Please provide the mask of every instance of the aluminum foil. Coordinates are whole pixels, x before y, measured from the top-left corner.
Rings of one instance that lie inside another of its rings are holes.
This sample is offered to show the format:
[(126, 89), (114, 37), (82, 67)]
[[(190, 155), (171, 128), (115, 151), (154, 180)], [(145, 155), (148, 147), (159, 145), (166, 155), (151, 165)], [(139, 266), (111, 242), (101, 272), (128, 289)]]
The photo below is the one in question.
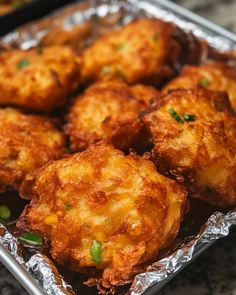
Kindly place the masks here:
[[(22, 27), (7, 35), (0, 40), (0, 47), (6, 48), (15, 47), (26, 49), (39, 45), (42, 39), (55, 27), (60, 26), (68, 30), (86, 21), (91, 21), (93, 27), (104, 29), (108, 25), (101, 21), (104, 16), (111, 15), (113, 20), (109, 23), (110, 29), (126, 24), (135, 19), (143, 17), (156, 17), (168, 21), (174, 22), (180, 27), (188, 32), (192, 32), (197, 36), (207, 40), (210, 45), (214, 48), (221, 51), (225, 51), (236, 49), (236, 37), (229, 34), (229, 36), (216, 28), (209, 29), (208, 25), (201, 25), (197, 22), (192, 21), (190, 16), (179, 14), (174, 10), (170, 9), (170, 3), (166, 7), (163, 2), (159, 0), (148, 0), (144, 1), (132, 0), (114, 0), (110, 1), (102, 0), (99, 1), (93, 0), (82, 2), (71, 5), (66, 9), (40, 21)], [(236, 209), (226, 214), (217, 212), (212, 215), (196, 236), (188, 238), (187, 242), (183, 242), (181, 246), (172, 253), (148, 267), (146, 272), (136, 276), (130, 289), (127, 294), (134, 295), (139, 295), (143, 294), (151, 287), (166, 280), (182, 268), (195, 257), (200, 248), (207, 244), (211, 245), (215, 241), (229, 234), (229, 230), (232, 225), (236, 225)], [(36, 278), (46, 294), (57, 295), (74, 294), (71, 288), (63, 279), (59, 274), (55, 266), (49, 258), (39, 253), (31, 255), (30, 259), (26, 259), (23, 253), (22, 246), (14, 236), (7, 230), (5, 226), (0, 225), (0, 245), (4, 246), (21, 265)], [(88, 44), (93, 40), (89, 40)]]
[[(67, 8), (57, 12), (50, 16), (50, 18), (46, 17), (40, 21), (33, 22), (19, 28), (0, 39), (0, 47), (6, 48), (13, 47), (18, 47), (22, 49), (27, 49), (39, 45), (42, 39), (56, 27), (62, 27), (69, 32), (74, 27), (79, 25), (87, 21), (91, 21), (92, 26), (97, 30), (106, 28), (107, 30), (118, 27), (128, 23), (135, 19), (143, 17), (156, 17), (166, 21), (170, 21), (175, 23), (186, 32), (191, 32), (196, 36), (206, 40), (210, 45), (212, 47), (221, 51), (221, 52), (236, 49), (236, 36), (228, 32), (226, 37), (221, 36), (224, 30), (217, 27), (213, 30), (204, 25), (191, 21), (191, 17), (187, 17), (180, 14), (174, 10), (172, 11), (165, 6), (165, 2), (158, 0), (148, 0), (144, 1), (136, 0), (114, 0), (110, 1), (106, 0), (89, 0), (70, 5)], [(104, 23), (100, 20), (109, 15), (113, 16), (113, 21), (109, 23)], [(217, 32), (217, 28), (221, 30), (221, 32)], [(172, 5), (169, 3), (168, 7)]]
[(188, 262), (193, 258), (199, 246), (205, 244), (211, 244), (215, 241), (219, 239), (228, 235), (230, 227), (236, 224), (236, 209), (227, 214), (223, 214), (219, 212), (214, 213), (208, 220), (201, 230), (199, 234), (174, 252), (168, 256), (152, 264), (149, 272), (143, 273), (136, 276), (129, 292), (130, 295), (140, 295), (144, 293), (147, 289), (156, 284), (168, 278), (169, 276), (178, 271)]
[(32, 255), (28, 260), (23, 247), (16, 237), (13, 236), (4, 225), (0, 224), (0, 247), (3, 247), (8, 250), (11, 254), (22, 267), (32, 274), (32, 275), (38, 282), (47, 295), (69, 295), (75, 294), (72, 290), (71, 286), (67, 284), (59, 274), (56, 268), (49, 258), (39, 253)]

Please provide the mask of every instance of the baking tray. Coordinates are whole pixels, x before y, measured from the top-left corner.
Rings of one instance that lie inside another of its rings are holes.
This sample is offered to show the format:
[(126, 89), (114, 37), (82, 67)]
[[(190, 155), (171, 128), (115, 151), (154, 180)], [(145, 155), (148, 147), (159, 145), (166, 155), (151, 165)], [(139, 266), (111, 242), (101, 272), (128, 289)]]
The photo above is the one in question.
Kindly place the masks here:
[[(204, 37), (205, 32), (208, 36), (208, 43), (217, 49), (228, 50), (236, 47), (236, 35), (205, 19), (167, 0), (147, 0), (145, 1), (139, 1), (139, 7), (144, 10), (150, 15), (166, 20), (170, 20), (170, 12), (172, 15), (172, 20), (176, 17), (176, 22), (179, 26), (188, 31), (193, 31), (196, 36), (205, 38)], [(39, 283), (37, 279), (26, 270), (23, 264), (16, 260), (13, 254), (15, 251), (10, 251), (7, 246), (0, 243), (0, 260), (22, 285), (26, 289), (28, 293), (33, 295), (54, 294), (52, 289), (51, 294), (49, 291), (45, 292), (43, 288)], [(187, 258), (176, 271), (168, 275), (166, 279), (162, 279), (159, 283), (156, 283), (143, 293), (134, 293), (137, 294), (143, 294), (147, 295), (156, 294), (161, 289), (185, 267), (204, 251), (214, 243), (214, 238), (196, 245), (189, 262)], [(217, 233), (217, 238), (225, 236), (228, 234), (228, 227), (221, 232)], [(135, 3), (135, 0), (128, 0), (130, 4)], [(223, 217), (217, 215), (217, 219)], [(233, 223), (236, 223), (234, 216)], [(199, 26), (202, 30), (197, 30)], [(185, 26), (187, 22), (189, 26)], [(113, 2), (119, 2), (118, 0)], [(65, 292), (60, 294), (66, 294)]]
[(34, 20), (41, 17), (55, 9), (74, 1), (75, 0), (32, 0), (32, 2), (26, 4), (18, 8), (13, 10), (10, 12), (0, 16), (0, 36), (5, 34), (11, 31), (12, 30), (16, 27), (32, 20)]

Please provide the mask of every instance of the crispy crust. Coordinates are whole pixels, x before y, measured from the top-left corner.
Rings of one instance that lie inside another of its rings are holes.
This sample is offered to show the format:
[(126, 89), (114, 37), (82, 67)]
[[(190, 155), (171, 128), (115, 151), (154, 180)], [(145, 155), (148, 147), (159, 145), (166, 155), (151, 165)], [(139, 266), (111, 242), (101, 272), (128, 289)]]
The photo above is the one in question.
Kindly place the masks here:
[[(100, 278), (93, 281), (106, 288), (125, 284), (131, 281), (134, 275), (142, 270), (140, 265), (155, 257), (158, 251), (172, 243), (178, 232), (181, 219), (186, 200), (186, 193), (184, 188), (175, 182), (157, 173), (152, 162), (141, 157), (133, 155), (126, 156), (121, 152), (106, 144), (101, 143), (91, 146), (84, 152), (76, 154), (64, 159), (52, 162), (41, 169), (36, 178), (34, 188), (34, 197), (30, 205), (25, 210), (18, 222), (18, 226), (25, 229), (38, 232), (51, 241), (51, 254), (56, 261), (74, 271), (87, 272), (91, 269), (98, 269)], [(94, 239), (102, 243), (102, 262), (98, 264), (94, 262), (90, 254), (90, 249)], [(45, 224), (46, 218), (53, 215), (57, 222), (49, 226)]]
[(52, 31), (47, 34), (42, 40), (40, 44), (42, 46), (63, 45), (71, 46), (73, 49), (77, 50), (81, 50), (84, 44), (85, 39), (91, 34), (92, 26), (90, 22), (86, 22), (74, 27), (72, 28), (74, 29), (66, 29), (62, 27), (57, 27), (52, 29)]
[[(204, 87), (210, 90), (221, 91), (225, 91), (228, 93), (230, 101), (235, 112), (236, 110), (236, 72), (233, 68), (222, 63), (217, 63), (214, 62), (196, 67), (192, 66), (185, 66), (180, 76), (173, 80), (164, 87), (163, 93), (167, 93), (169, 90), (181, 88), (188, 89), (199, 87)], [(204, 81), (206, 78), (207, 82), (206, 86), (200, 81)]]
[(161, 84), (169, 78), (176, 74), (176, 69), (180, 67), (183, 62), (198, 62), (201, 57), (201, 46), (194, 37), (190, 38), (172, 23), (168, 23), (155, 19), (142, 19), (133, 22), (119, 29), (97, 39), (93, 45), (85, 51), (82, 57), (82, 67), (81, 71), (82, 83), (87, 84), (99, 80), (121, 80), (130, 84), (139, 83), (143, 83), (157, 86)]
[[(0, 90), (1, 94), (0, 99), (0, 105), (10, 105), (21, 106), (29, 109), (46, 112), (65, 104), (69, 95), (73, 93), (77, 88), (79, 84), (80, 62), (80, 58), (74, 54), (70, 48), (59, 46), (55, 46), (42, 49), (34, 49), (26, 51), (18, 50), (8, 51), (0, 55)], [(23, 66), (25, 62), (27, 65)]]
[[(63, 154), (64, 140), (63, 136), (56, 128), (53, 122), (49, 118), (35, 115), (26, 115), (12, 108), (5, 109), (0, 109), (0, 120), (1, 124), (0, 133), (0, 191), (2, 192), (11, 189), (18, 189), (21, 185), (24, 179), (35, 173), (36, 170), (51, 160), (60, 158)], [(24, 189), (27, 190), (27, 185), (25, 184)]]
[[(200, 198), (218, 206), (225, 207), (236, 205), (236, 186), (235, 182), (236, 172), (236, 162), (235, 158), (236, 148), (236, 118), (225, 93), (215, 92), (202, 89), (190, 90), (183, 89), (170, 91), (153, 110), (144, 116), (144, 120), (152, 135), (155, 146), (154, 150), (155, 160), (164, 172), (176, 177), (180, 181), (184, 180), (192, 196), (196, 198)], [(175, 110), (179, 116), (183, 117), (185, 113), (196, 115), (196, 121), (190, 122), (178, 123), (169, 113), (171, 108)]]
[(155, 88), (139, 85), (131, 87), (121, 82), (101, 82), (93, 85), (86, 89), (84, 94), (76, 98), (71, 108), (67, 117), (67, 123), (64, 128), (67, 135), (69, 135), (72, 149), (76, 151), (84, 150), (91, 144), (106, 138), (114, 144), (118, 149), (127, 150), (132, 147), (136, 148), (146, 147), (148, 143), (148, 138), (146, 130), (137, 115), (146, 109), (150, 102), (158, 100), (159, 94)]

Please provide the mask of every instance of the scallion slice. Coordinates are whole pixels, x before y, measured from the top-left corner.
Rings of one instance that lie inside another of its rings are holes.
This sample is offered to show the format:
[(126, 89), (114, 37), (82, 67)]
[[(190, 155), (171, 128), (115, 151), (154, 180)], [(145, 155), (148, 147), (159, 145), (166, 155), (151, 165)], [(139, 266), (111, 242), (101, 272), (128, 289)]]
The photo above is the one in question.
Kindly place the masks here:
[(22, 234), (18, 239), (24, 244), (26, 244), (34, 246), (41, 246), (42, 244), (42, 237), (34, 233), (28, 232), (26, 232)]

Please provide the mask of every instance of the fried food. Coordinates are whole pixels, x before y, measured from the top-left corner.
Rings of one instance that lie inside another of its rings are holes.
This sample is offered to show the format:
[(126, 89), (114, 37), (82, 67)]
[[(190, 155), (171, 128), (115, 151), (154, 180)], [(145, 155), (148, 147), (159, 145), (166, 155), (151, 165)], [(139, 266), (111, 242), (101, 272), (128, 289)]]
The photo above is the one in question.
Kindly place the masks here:
[(42, 40), (40, 44), (44, 47), (44, 46), (61, 45), (65, 45), (70, 46), (76, 50), (81, 50), (85, 45), (85, 41), (87, 37), (91, 34), (92, 28), (91, 24), (90, 22), (86, 22), (81, 24), (70, 29), (66, 29), (62, 27), (57, 27), (52, 29), (52, 31), (47, 34)]
[(67, 123), (65, 127), (65, 133), (70, 136), (71, 148), (75, 151), (80, 151), (85, 149), (91, 144), (106, 138), (114, 144), (118, 149), (127, 150), (132, 147), (143, 148), (148, 145), (148, 136), (143, 124), (138, 117), (138, 114), (146, 109), (150, 102), (158, 99), (159, 94), (157, 90), (151, 87), (141, 85), (129, 86), (121, 82), (100, 82), (88, 87), (84, 94), (76, 98), (71, 108), (67, 117)]
[(198, 62), (201, 57), (202, 50), (199, 42), (185, 34), (172, 23), (168, 23), (155, 19), (141, 19), (133, 22), (116, 31), (111, 32), (97, 39), (93, 45), (84, 51), (82, 58), (81, 78), (83, 83), (86, 84), (99, 80), (119, 80), (124, 81), (130, 84), (143, 83), (156, 86), (161, 84), (169, 78), (176, 74), (176, 69), (184, 62)]
[[(100, 280), (94, 278), (94, 282), (98, 283), (107, 288), (124, 284), (131, 281), (134, 275), (142, 269), (141, 264), (155, 258), (158, 251), (169, 245), (175, 238), (178, 232), (181, 219), (186, 200), (186, 193), (184, 188), (176, 182), (156, 172), (154, 164), (150, 161), (132, 154), (127, 156), (109, 145), (102, 143), (91, 146), (84, 152), (71, 155), (67, 158), (52, 162), (42, 168), (36, 177), (33, 190), (34, 194), (33, 200), (23, 213), (18, 222), (18, 226), (24, 229), (36, 232), (47, 238), (51, 243), (51, 254), (56, 261), (74, 271), (89, 273), (91, 269), (96, 269), (100, 275)], [(89, 279), (91, 285), (93, 279)]]
[(70, 48), (59, 46), (55, 46), (42, 49), (32, 49), (27, 51), (19, 50), (8, 51), (1, 54), (0, 57), (0, 105), (10, 105), (21, 106), (33, 110), (46, 112), (63, 105), (67, 102), (68, 96), (76, 90), (79, 84), (80, 60), (72, 51)]
[[(56, 128), (50, 119), (42, 116), (30, 115), (26, 115), (15, 109), (11, 108), (4, 109), (0, 109), (0, 120), (1, 124), (0, 133), (0, 193), (9, 189), (13, 189), (17, 190), (21, 186), (24, 179), (35, 173), (36, 170), (51, 160), (60, 158), (63, 154), (64, 140), (63, 135)], [(24, 189), (27, 190), (27, 186), (25, 185)]]
[(226, 91), (228, 94), (233, 108), (236, 112), (236, 70), (227, 65), (222, 63), (212, 63), (214, 62), (207, 64), (196, 67), (197, 66), (186, 66), (183, 70), (179, 77), (173, 80), (164, 87), (163, 91), (165, 94), (168, 90), (180, 88), (189, 89), (199, 87), (207, 88), (208, 89), (218, 91)]
[(163, 172), (175, 177), (180, 181), (184, 181), (188, 188), (192, 197), (202, 199), (207, 201), (214, 205), (224, 207), (232, 206), (236, 204), (236, 186), (235, 182), (236, 172), (236, 118), (225, 92), (215, 92), (203, 89), (188, 90), (180, 89), (169, 92), (152, 111), (144, 116), (144, 121), (152, 134), (154, 145), (154, 157), (156, 162)]

